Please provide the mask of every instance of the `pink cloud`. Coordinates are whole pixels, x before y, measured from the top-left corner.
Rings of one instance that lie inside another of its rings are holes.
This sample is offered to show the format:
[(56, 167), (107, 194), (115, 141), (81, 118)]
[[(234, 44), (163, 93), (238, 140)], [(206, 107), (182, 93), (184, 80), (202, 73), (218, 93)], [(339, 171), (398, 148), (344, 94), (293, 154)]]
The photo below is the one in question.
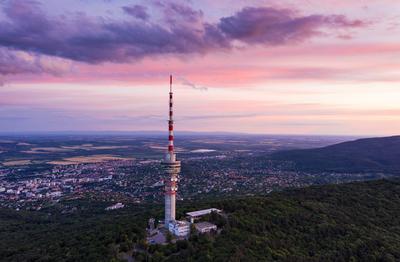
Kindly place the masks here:
[[(166, 14), (162, 21), (154, 21), (146, 23), (134, 20), (124, 21), (91, 16), (81, 13), (64, 17), (51, 16), (43, 10), (41, 5), (35, 1), (16, 1), (5, 1), (2, 5), (6, 20), (0, 22), (0, 47), (95, 64), (105, 62), (112, 62), (119, 63), (136, 61), (144, 58), (165, 55), (183, 55), (211, 53), (220, 50), (232, 50), (236, 42), (251, 46), (256, 44), (265, 46), (286, 44), (302, 42), (316, 35), (320, 35), (322, 29), (335, 30), (341, 28), (352, 28), (366, 26), (362, 20), (352, 20), (343, 15), (302, 15), (291, 9), (280, 9), (272, 7), (246, 7), (229, 16), (221, 17), (217, 23), (205, 21), (201, 10), (195, 10), (191, 6), (176, 2), (162, 2), (152, 8), (161, 8)], [(126, 12), (134, 13), (138, 16), (145, 17), (145, 9), (141, 6), (137, 5), (133, 7), (123, 7)]]

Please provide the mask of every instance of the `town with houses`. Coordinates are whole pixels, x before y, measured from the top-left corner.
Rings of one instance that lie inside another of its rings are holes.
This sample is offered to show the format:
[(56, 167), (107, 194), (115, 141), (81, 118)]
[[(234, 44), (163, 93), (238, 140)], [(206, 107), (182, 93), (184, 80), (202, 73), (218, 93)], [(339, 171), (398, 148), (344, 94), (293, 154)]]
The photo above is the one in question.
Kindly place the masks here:
[[(84, 163), (76, 165), (57, 165), (43, 171), (35, 173), (27, 178), (21, 177), (17, 179), (13, 178), (16, 167), (0, 167), (0, 205), (16, 209), (39, 209), (43, 206), (62, 199), (77, 199), (89, 196), (106, 202), (113, 198), (116, 202), (133, 203), (140, 203), (150, 201), (156, 201), (162, 199), (162, 193), (159, 188), (163, 186), (163, 176), (159, 160), (118, 160), (94, 163)], [(236, 155), (220, 159), (213, 157), (190, 159), (186, 159), (182, 167), (182, 172), (179, 178), (179, 192), (176, 199), (194, 199), (211, 195), (226, 195), (239, 193), (248, 194), (265, 193), (290, 187), (301, 187), (318, 183), (352, 180), (363, 180), (368, 174), (337, 174), (330, 173), (316, 174), (286, 170), (281, 167), (275, 167), (267, 162), (243, 161), (241, 169), (231, 166), (235, 161)]]

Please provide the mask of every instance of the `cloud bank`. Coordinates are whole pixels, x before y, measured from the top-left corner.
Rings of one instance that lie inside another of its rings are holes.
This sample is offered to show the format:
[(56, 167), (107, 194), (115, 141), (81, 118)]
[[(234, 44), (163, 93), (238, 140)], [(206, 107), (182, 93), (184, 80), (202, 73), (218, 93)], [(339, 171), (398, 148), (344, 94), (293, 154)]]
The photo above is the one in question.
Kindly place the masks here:
[[(260, 45), (266, 46), (291, 44), (304, 41), (322, 33), (327, 30), (333, 30), (362, 27), (365, 23), (359, 20), (352, 20), (342, 15), (302, 15), (293, 10), (268, 7), (247, 7), (229, 16), (221, 17), (217, 22), (206, 22), (202, 10), (195, 10), (190, 6), (182, 3), (154, 1), (151, 7), (161, 11), (161, 17), (153, 18), (148, 13), (148, 7), (140, 5), (126, 6), (121, 7), (124, 13), (135, 18), (126, 20), (95, 16), (90, 16), (84, 13), (76, 13), (59, 16), (51, 16), (45, 12), (40, 2), (27, 0), (8, 0), (0, 2), (4, 17), (0, 22), (0, 74), (4, 74), (43, 71), (40, 67), (35, 69), (29, 67), (36, 64), (25, 64), (12, 54), (7, 54), (8, 50), (25, 52), (29, 54), (50, 56), (93, 64), (105, 62), (121, 63), (135, 61), (149, 56), (203, 54), (219, 50), (231, 50), (239, 43), (241, 47), (245, 46)], [(5, 65), (15, 63), (11, 69)]]
[(146, 21), (149, 17), (149, 15), (147, 12), (147, 8), (143, 6), (139, 5), (134, 5), (130, 6), (123, 6), (122, 8), (124, 12), (138, 19)]

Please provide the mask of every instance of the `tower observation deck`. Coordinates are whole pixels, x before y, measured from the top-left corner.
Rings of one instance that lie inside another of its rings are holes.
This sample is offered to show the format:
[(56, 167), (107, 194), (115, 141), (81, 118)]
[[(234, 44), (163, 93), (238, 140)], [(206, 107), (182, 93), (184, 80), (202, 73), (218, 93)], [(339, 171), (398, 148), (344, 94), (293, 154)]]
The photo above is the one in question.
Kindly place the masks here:
[(168, 128), (169, 132), (168, 141), (168, 149), (164, 159), (163, 158), (162, 165), (166, 175), (164, 191), (165, 195), (165, 227), (169, 228), (168, 227), (169, 223), (175, 221), (176, 205), (176, 194), (178, 187), (178, 176), (180, 171), (181, 165), (180, 161), (176, 161), (176, 155), (174, 151), (174, 136), (173, 103), (172, 80), (172, 74), (170, 77), (169, 108), (169, 113)]

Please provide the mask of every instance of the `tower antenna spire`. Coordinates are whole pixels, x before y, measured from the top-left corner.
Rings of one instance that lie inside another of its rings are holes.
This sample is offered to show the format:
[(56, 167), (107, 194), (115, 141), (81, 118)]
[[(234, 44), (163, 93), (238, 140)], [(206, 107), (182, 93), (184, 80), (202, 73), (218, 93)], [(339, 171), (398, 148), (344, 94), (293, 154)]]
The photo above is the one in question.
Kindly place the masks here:
[(170, 93), (172, 93), (172, 75), (170, 75)]
[(169, 103), (169, 119), (168, 123), (169, 127), (169, 138), (168, 153), (170, 154), (170, 158), (173, 159), (174, 157), (174, 135), (173, 128), (174, 130), (173, 113), (173, 101), (172, 82), (172, 75), (170, 75), (170, 84)]

